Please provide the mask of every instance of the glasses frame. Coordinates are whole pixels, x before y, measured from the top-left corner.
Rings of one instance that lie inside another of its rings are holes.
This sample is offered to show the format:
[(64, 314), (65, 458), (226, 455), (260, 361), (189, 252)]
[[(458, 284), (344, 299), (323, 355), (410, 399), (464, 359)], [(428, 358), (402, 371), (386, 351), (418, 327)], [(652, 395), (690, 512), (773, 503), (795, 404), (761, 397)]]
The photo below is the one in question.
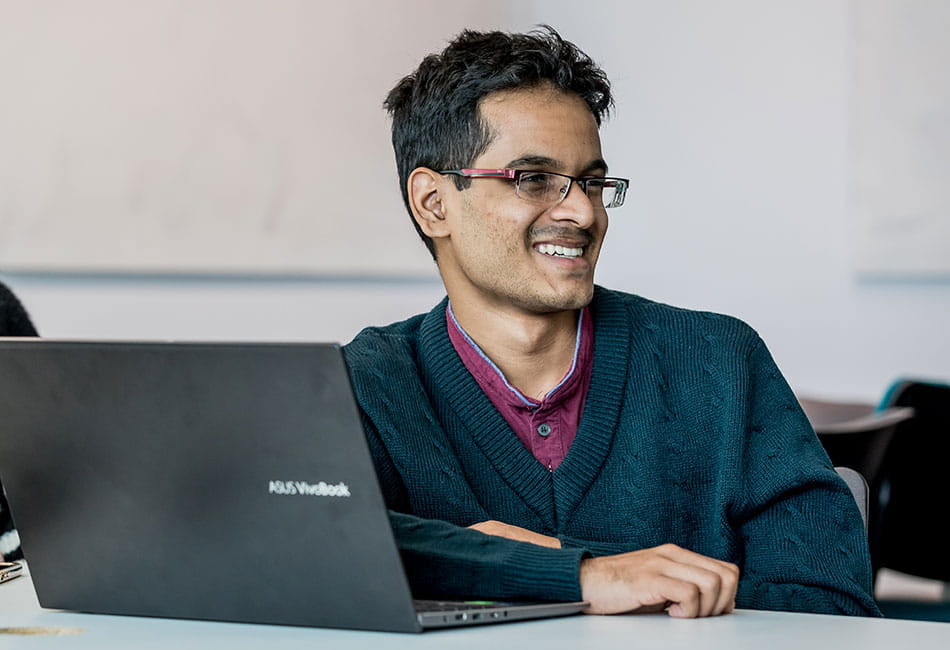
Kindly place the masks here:
[(492, 169), (466, 168), (453, 170), (441, 170), (437, 173), (455, 175), (468, 178), (499, 178), (513, 180), (515, 184), (516, 195), (523, 200), (534, 203), (543, 204), (523, 197), (520, 192), (520, 180), (523, 175), (540, 173), (569, 179), (566, 188), (562, 191), (558, 200), (550, 204), (551, 207), (558, 205), (566, 198), (570, 191), (572, 184), (576, 183), (589, 199), (588, 187), (591, 182), (602, 182), (606, 187), (610, 182), (617, 191), (610, 205), (598, 206), (593, 207), (613, 208), (619, 207), (623, 204), (630, 179), (615, 177), (576, 177), (561, 173), (542, 170), (516, 169), (506, 168)]

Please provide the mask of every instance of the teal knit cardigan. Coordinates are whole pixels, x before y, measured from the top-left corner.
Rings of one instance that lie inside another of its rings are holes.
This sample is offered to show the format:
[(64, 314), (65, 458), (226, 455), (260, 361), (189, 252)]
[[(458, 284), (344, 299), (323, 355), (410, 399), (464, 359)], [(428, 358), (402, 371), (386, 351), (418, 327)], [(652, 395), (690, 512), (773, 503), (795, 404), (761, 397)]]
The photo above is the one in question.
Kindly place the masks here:
[[(762, 341), (749, 326), (731, 317), (679, 309), (597, 287), (591, 307), (595, 330), (593, 375), (578, 433), (562, 465), (550, 473), (525, 448), (464, 367), (447, 336), (444, 301), (428, 313), (384, 328), (367, 328), (343, 349), (406, 570), (416, 596), (579, 600), (578, 569), (582, 557), (620, 553), (670, 543), (739, 565), (741, 575), (736, 605), (747, 608), (879, 616), (871, 591), (869, 555), (862, 520), (849, 490), (839, 478)], [(552, 549), (485, 535), (464, 527), (491, 518), (561, 539), (562, 549)]]

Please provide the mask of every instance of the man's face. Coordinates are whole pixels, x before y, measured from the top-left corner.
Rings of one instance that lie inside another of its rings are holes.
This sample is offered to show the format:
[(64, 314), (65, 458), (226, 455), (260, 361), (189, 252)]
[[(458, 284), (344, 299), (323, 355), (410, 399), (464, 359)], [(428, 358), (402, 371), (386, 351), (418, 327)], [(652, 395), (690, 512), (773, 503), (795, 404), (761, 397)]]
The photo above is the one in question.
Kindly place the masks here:
[[(465, 191), (456, 190), (451, 176), (444, 176), (442, 196), (449, 236), (436, 241), (439, 266), (450, 298), (486, 309), (542, 313), (576, 309), (589, 303), (592, 297), (594, 269), (608, 223), (604, 207), (595, 207), (575, 182), (562, 202), (554, 206), (538, 205), (518, 197), (512, 180), (476, 177)], [(510, 168), (557, 172), (577, 177), (605, 175), (597, 123), (585, 102), (579, 96), (547, 88), (493, 93), (482, 100), (479, 110), (493, 137), (490, 147), (472, 163), (472, 168)], [(569, 250), (559, 255), (552, 254), (554, 245)]]

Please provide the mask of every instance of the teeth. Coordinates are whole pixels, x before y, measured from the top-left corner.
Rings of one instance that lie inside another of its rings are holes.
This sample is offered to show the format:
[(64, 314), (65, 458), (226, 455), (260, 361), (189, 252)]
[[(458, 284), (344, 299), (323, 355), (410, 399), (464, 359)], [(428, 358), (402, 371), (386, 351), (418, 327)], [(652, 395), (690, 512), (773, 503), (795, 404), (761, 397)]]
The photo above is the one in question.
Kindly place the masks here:
[(555, 245), (545, 244), (537, 246), (537, 251), (545, 255), (567, 257), (573, 258), (581, 256), (583, 253), (583, 248), (573, 248)]

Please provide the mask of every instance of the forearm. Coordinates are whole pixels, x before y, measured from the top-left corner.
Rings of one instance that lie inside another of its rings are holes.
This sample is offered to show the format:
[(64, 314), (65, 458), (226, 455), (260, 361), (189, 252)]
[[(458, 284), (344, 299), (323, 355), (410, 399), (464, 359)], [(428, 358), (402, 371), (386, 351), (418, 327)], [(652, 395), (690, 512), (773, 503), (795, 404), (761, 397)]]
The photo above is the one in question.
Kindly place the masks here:
[(439, 520), (422, 518), (399, 511), (409, 506), (400, 476), (372, 424), (364, 415), (364, 424), (370, 449), (373, 454), (378, 478), (389, 508), (391, 523), (413, 593), (418, 597), (453, 598), (474, 598), (571, 601), (580, 599), (579, 566), (585, 551), (579, 548), (567, 549), (549, 548), (487, 534)]
[(580, 562), (585, 552), (581, 549), (554, 549), (485, 534), (437, 520), (424, 519), (401, 513), (389, 512), (394, 532), (414, 594), (421, 597), (479, 598), (519, 600), (579, 600), (581, 595), (578, 579)]

